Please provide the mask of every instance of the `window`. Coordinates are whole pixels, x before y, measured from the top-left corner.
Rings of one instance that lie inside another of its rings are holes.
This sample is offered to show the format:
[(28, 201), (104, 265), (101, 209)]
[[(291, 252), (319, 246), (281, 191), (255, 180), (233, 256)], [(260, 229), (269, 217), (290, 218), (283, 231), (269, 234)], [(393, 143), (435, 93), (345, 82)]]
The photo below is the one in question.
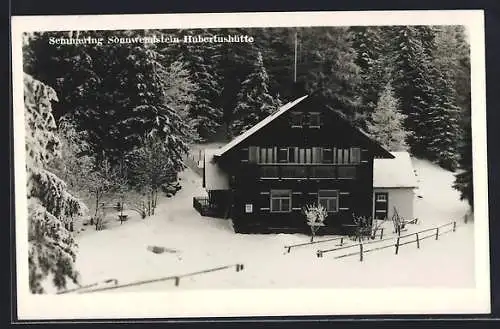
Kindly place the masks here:
[(273, 212), (278, 213), (291, 212), (292, 204), (292, 195), (291, 190), (271, 190), (270, 195), (270, 211)]
[(326, 211), (331, 213), (338, 212), (338, 205), (339, 201), (338, 192), (337, 190), (319, 190), (318, 193), (318, 203), (324, 207), (325, 207)]
[(278, 150), (278, 154), (277, 159), (278, 157), (278, 162), (289, 162), (289, 149), (287, 148), (279, 148)]
[(322, 162), (325, 163), (332, 163), (333, 161), (333, 152), (331, 148), (323, 148), (322, 155)]
[(312, 112), (310, 113), (309, 114), (309, 126), (312, 127), (320, 127), (321, 125), (321, 118), (320, 113), (316, 112)]
[(304, 119), (304, 114), (301, 112), (291, 112), (290, 119), (292, 128), (293, 127), (302, 127)]
[(376, 195), (376, 202), (386, 202), (387, 200), (387, 196), (386, 194), (378, 193)]

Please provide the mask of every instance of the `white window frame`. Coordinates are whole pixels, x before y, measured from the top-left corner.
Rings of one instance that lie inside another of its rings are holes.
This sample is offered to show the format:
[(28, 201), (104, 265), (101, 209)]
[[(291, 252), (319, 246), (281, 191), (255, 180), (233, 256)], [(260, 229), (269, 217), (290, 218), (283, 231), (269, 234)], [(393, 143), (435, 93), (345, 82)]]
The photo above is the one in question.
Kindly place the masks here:
[[(269, 208), (271, 213), (290, 213), (292, 210), (292, 191), (288, 189), (278, 189), (274, 190), (270, 190), (270, 206)], [(286, 199), (290, 200), (289, 201), (289, 206), (288, 210), (283, 210), (282, 204), (282, 200)], [(280, 203), (279, 210), (274, 210), (273, 207), (273, 200), (277, 200), (276, 199), (280, 200)], [(283, 196), (273, 197), (273, 192), (283, 192), (281, 193), (287, 192), (289, 196)]]
[[(276, 154), (277, 159), (276, 159), (278, 163), (289, 163), (290, 154), (290, 150), (289, 147), (278, 147), (277, 152), (277, 156)], [(280, 160), (279, 157), (281, 151), (286, 151), (286, 155), (285, 160)]]
[[(294, 128), (302, 128), (304, 124), (304, 112), (298, 111), (292, 111), (291, 114), (291, 116), (301, 116), (301, 120), (300, 124), (295, 124), (292, 122), (291, 123), (291, 127)], [(289, 120), (291, 121), (293, 120)]]
[[(376, 202), (387, 202), (387, 194), (383, 193), (376, 193)], [(383, 197), (381, 200), (380, 197)]]
[[(310, 128), (320, 128), (321, 126), (321, 113), (319, 112), (309, 112), (309, 116), (308, 125)], [(312, 115), (317, 116), (319, 124), (315, 125), (311, 124), (311, 123), (310, 119)]]
[[(339, 208), (339, 202), (340, 194), (338, 190), (334, 190), (324, 189), (322, 190), (318, 190), (317, 196), (318, 200), (318, 205), (321, 204), (321, 199), (325, 199), (329, 200), (334, 199), (336, 200), (335, 204), (336, 206), (336, 210), (327, 210), (328, 213), (338, 213), (340, 209)], [(321, 192), (334, 192), (338, 195), (336, 197), (328, 196), (329, 197), (323, 196), (321, 196)]]

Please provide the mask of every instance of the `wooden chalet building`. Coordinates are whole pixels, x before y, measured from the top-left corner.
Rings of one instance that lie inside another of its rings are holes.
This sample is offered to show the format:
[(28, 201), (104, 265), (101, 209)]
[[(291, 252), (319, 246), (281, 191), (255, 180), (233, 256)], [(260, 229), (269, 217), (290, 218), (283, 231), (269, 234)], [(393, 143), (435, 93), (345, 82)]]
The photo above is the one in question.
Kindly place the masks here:
[(373, 213), (373, 184), (374, 158), (392, 159), (393, 155), (361, 131), (350, 124), (341, 114), (327, 106), (314, 96), (303, 96), (287, 104), (221, 148), (205, 151), (203, 184), (208, 193), (209, 205), (219, 216), (232, 218), (235, 231), (240, 233), (299, 232), (309, 232), (302, 209), (306, 204), (318, 203), (327, 208), (329, 214), (323, 227), (318, 234), (346, 233), (346, 228), (353, 223), (353, 215), (371, 217)]

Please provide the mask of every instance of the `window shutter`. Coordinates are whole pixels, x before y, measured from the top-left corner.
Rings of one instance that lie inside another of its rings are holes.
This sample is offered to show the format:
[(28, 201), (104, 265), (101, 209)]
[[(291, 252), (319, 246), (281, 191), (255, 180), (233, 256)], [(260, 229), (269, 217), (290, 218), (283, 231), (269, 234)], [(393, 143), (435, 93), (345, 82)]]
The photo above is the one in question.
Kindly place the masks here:
[(343, 211), (350, 210), (351, 202), (351, 195), (349, 194), (345, 194), (345, 192), (340, 192), (339, 195), (339, 211)]
[(265, 149), (267, 150), (267, 156), (266, 163), (273, 163), (273, 150), (274, 149), (270, 148)]
[(348, 164), (349, 162), (349, 151), (351, 150), (347, 149), (342, 150), (344, 151), (344, 155), (343, 162), (344, 164)]
[(343, 149), (337, 149), (337, 162), (338, 164), (342, 164), (343, 162)]
[(333, 149), (333, 162), (334, 164), (338, 163), (337, 160), (337, 149), (335, 146)]
[(259, 148), (256, 146), (249, 146), (248, 151), (248, 158), (249, 162), (254, 163), (258, 163), (259, 161)]
[(312, 162), (315, 163), (321, 163), (322, 161), (322, 148), (320, 147), (313, 147), (312, 156)]
[(303, 206), (302, 201), (302, 193), (298, 192), (293, 192), (292, 195), (292, 209), (297, 210), (302, 209)]
[(265, 163), (266, 161), (266, 149), (264, 148), (259, 148), (259, 155), (260, 153), (259, 159), (259, 163)]
[(370, 155), (367, 149), (361, 149), (361, 154), (360, 156), (361, 162), (368, 162)]
[(311, 163), (311, 159), (312, 161), (311, 156), (312, 150), (311, 148), (307, 148), (305, 152), (306, 159), (305, 163)]
[(350, 162), (354, 164), (359, 164), (361, 160), (361, 152), (360, 148), (356, 147), (352, 147), (350, 151), (351, 151), (350, 158)]
[(305, 159), (305, 149), (301, 148), (299, 151), (299, 161), (297, 162), (301, 163), (305, 163), (306, 162)]

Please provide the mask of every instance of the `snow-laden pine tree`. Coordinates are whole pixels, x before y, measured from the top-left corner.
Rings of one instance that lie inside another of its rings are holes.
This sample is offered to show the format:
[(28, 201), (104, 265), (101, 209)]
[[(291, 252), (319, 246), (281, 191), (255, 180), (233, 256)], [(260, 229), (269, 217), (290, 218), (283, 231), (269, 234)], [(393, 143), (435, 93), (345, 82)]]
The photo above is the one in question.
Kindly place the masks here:
[(371, 116), (371, 120), (367, 122), (368, 133), (384, 147), (391, 151), (403, 151), (407, 149), (406, 139), (408, 134), (404, 127), (404, 119), (407, 117), (399, 111), (398, 101), (395, 97), (392, 87), (389, 82), (381, 92), (375, 109)]
[(440, 73), (436, 71), (435, 80), (436, 92), (434, 96), (434, 100), (430, 107), (429, 118), (425, 121), (428, 125), (427, 133), (422, 139), (427, 147), (426, 148), (427, 158), (435, 162), (445, 169), (453, 171), (457, 168), (459, 155), (458, 151), (458, 147), (460, 136), (460, 131), (459, 120), (460, 110), (454, 101), (453, 95), (449, 87), (448, 83)]
[(353, 33), (346, 27), (316, 27), (314, 28), (304, 28), (299, 31), (299, 41), (301, 52), (297, 75), (297, 81), (304, 81), (306, 90), (310, 93), (316, 92), (334, 107), (339, 108), (347, 118), (357, 124), (364, 119), (360, 116), (361, 98), (359, 90), (361, 79), (359, 67), (355, 62), (357, 55), (352, 43)]
[(380, 92), (391, 79), (390, 78), (392, 68), (391, 63), (391, 52), (387, 49), (389, 44), (386, 40), (385, 30), (381, 27), (351, 27), (350, 29), (353, 34), (353, 47), (356, 51), (356, 63), (359, 67), (361, 80), (359, 87), (362, 103), (360, 110), (360, 116), (364, 119), (365, 123), (361, 122), (361, 128), (367, 128), (366, 124), (370, 119), (371, 114), (375, 111), (380, 94)]
[(453, 187), (460, 192), (462, 200), (466, 199), (473, 210), (474, 205), (473, 198), (474, 195), (473, 190), (473, 172), (472, 159), (473, 161), (472, 152), (472, 133), (470, 125), (470, 121), (468, 129), (464, 129), (464, 134), (463, 143), (459, 149), (460, 153), (459, 163), (459, 167), (460, 171), (456, 174), (454, 183)]
[[(219, 69), (220, 55), (219, 44), (213, 43), (205, 44), (180, 44), (179, 54), (177, 58), (191, 74), (192, 80), (196, 82), (197, 88), (192, 91), (193, 96), (192, 101), (189, 106), (189, 117), (193, 120), (193, 124), (201, 140), (205, 140), (216, 133), (223, 122), (223, 109), (221, 99), (223, 78)], [(193, 35), (200, 35), (200, 31), (187, 31), (186, 33)], [(210, 34), (205, 32), (202, 36), (210, 36)]]
[(56, 123), (52, 114), (52, 102), (57, 100), (56, 93), (52, 88), (25, 74), (24, 81), (25, 125), (26, 135), (26, 156), (28, 217), (29, 269), (29, 285), (32, 293), (44, 293), (43, 283), (47, 278), (51, 278), (54, 285), (59, 289), (64, 289), (68, 279), (76, 283), (78, 279), (78, 274), (74, 267), (76, 244), (67, 224), (72, 217), (81, 215), (85, 207), (79, 200), (69, 193), (66, 184), (50, 170), (49, 165), (53, 159), (59, 155), (60, 144), (56, 134)]
[(281, 103), (278, 98), (270, 94), (269, 89), (269, 78), (263, 63), (262, 55), (258, 51), (257, 57), (254, 63), (252, 72), (248, 76), (242, 83), (237, 99), (237, 105), (235, 109), (233, 122), (230, 127), (231, 132), (233, 136), (238, 134), (247, 130), (272, 113), (278, 108)]
[(435, 32), (431, 26), (406, 27), (391, 27), (392, 45), (393, 50), (394, 84), (396, 95), (400, 100), (403, 113), (407, 115), (405, 126), (411, 133), (407, 140), (413, 155), (426, 158), (439, 164), (445, 168), (453, 170), (456, 166), (457, 148), (457, 141), (459, 136), (458, 115), (457, 107), (454, 101), (451, 85), (444, 74), (437, 67), (433, 57), (435, 44), (434, 38)]

